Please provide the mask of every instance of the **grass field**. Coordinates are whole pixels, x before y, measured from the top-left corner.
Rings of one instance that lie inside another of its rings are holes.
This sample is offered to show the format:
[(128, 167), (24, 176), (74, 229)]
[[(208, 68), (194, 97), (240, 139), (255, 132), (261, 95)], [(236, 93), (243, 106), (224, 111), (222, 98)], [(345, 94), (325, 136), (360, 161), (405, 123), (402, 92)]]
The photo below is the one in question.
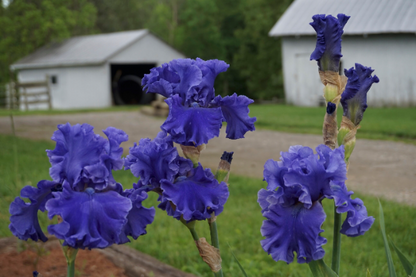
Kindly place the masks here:
[[(323, 107), (299, 107), (283, 105), (268, 104), (270, 105), (250, 105), (250, 115), (257, 117), (256, 129), (266, 129), (294, 133), (322, 134), (322, 123), (325, 110)], [(358, 131), (357, 138), (388, 140), (399, 141), (416, 144), (416, 108), (368, 108), (361, 124), (362, 128)], [(12, 111), (15, 116), (25, 115), (48, 115), (86, 112), (131, 111), (137, 110), (140, 106), (117, 106), (112, 108), (98, 109), (71, 110), (33, 111), (26, 112), (20, 111)], [(10, 111), (0, 109), (0, 116), (10, 116)], [(342, 108), (338, 108), (338, 119), (341, 120), (342, 114)]]
[[(259, 231), (263, 220), (257, 201), (257, 191), (267, 185), (260, 180), (230, 175), (230, 196), (223, 213), (217, 218), (225, 276), (242, 276), (228, 246), (229, 244), (247, 272), (249, 276), (311, 276), (308, 266), (294, 263), (288, 265), (283, 262), (274, 262), (262, 249), (259, 242), (262, 238)], [(44, 149), (53, 149), (55, 145), (51, 142), (35, 141), (0, 135), (0, 143), (3, 147), (0, 153), (0, 225), (0, 237), (12, 236), (8, 229), (9, 219), (8, 207), (11, 201), (18, 195), (21, 188), (26, 185), (35, 185), (39, 180), (50, 179), (47, 172), (50, 166)], [(207, 267), (200, 258), (188, 230), (178, 221), (166, 215), (163, 211), (156, 209), (156, 220), (147, 228), (148, 234), (129, 244), (133, 247), (177, 268), (202, 276), (212, 276)], [(340, 276), (365, 276), (368, 268), (373, 276), (388, 276), (386, 259), (378, 219), (378, 203), (376, 198), (370, 196), (358, 195), (366, 204), (369, 214), (377, 218), (373, 228), (364, 236), (355, 238), (350, 238), (343, 236), (341, 272)], [(382, 200), (385, 216), (387, 232), (396, 244), (408, 257), (412, 263), (416, 263), (416, 250), (414, 246), (416, 238), (416, 208), (388, 201)], [(321, 234), (329, 240), (325, 248), (327, 252), (326, 259), (330, 258), (330, 245), (332, 241), (332, 202), (326, 199), (323, 204), (327, 212), (327, 219), (323, 227), (326, 231)], [(114, 173), (116, 180), (128, 188), (137, 180), (127, 171), (118, 171)], [(200, 236), (209, 237), (207, 222), (200, 222), (197, 227)], [(157, 206), (156, 195), (151, 193), (144, 206)], [(393, 253), (398, 276), (406, 276), (401, 268), (397, 256)], [(48, 222), (44, 214), (41, 221), (44, 227)], [(267, 110), (263, 110), (263, 116), (267, 115)], [(257, 113), (254, 107), (253, 112)]]

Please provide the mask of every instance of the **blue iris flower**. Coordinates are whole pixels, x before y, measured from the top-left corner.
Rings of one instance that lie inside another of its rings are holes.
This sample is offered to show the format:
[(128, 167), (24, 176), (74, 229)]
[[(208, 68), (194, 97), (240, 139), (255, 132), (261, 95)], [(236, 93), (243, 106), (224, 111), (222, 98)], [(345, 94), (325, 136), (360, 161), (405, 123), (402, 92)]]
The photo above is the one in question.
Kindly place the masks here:
[(139, 189), (123, 190), (122, 186), (113, 179), (112, 170), (117, 170), (123, 168), (122, 149), (119, 145), (129, 138), (123, 131), (110, 127), (103, 131), (108, 136), (107, 140), (93, 132), (93, 127), (87, 124), (72, 126), (68, 123), (64, 125), (59, 125), (52, 138), (56, 143), (55, 150), (46, 150), (51, 163), (50, 174), (53, 181), (44, 180), (39, 182), (36, 188), (29, 186), (24, 187), (21, 192), (21, 197), (29, 198), (30, 203), (26, 203), (19, 196), (10, 204), (11, 222), (9, 227), (13, 234), (23, 240), (31, 239), (46, 241), (47, 239), (39, 225), (37, 214), (38, 210), (43, 211), (47, 210), (50, 219), (56, 215), (60, 217), (59, 223), (48, 226), (48, 232), (64, 241), (63, 245), (75, 248), (104, 248), (116, 243), (124, 243), (129, 241), (128, 236), (135, 238), (146, 233), (145, 227), (152, 222), (155, 214), (154, 208), (149, 209), (142, 206), (142, 201), (147, 198), (147, 193)]
[(254, 123), (257, 119), (248, 117), (249, 110), (248, 105), (254, 102), (245, 96), (238, 96), (234, 93), (233, 95), (224, 97), (216, 96), (214, 86), (215, 79), (218, 74), (227, 70), (229, 66), (224, 61), (216, 60), (211, 60), (205, 61), (198, 58), (196, 60), (188, 59), (177, 59), (158, 67), (151, 69), (150, 74), (146, 74), (142, 80), (143, 89), (150, 93), (157, 93), (167, 98), (165, 102), (169, 105), (170, 111), (168, 117), (161, 127), (165, 131), (171, 135), (174, 142), (184, 145), (197, 145), (205, 144), (211, 139), (219, 135), (223, 120), (227, 122), (227, 126), (226, 130), (227, 138), (234, 139), (243, 138), (246, 132), (255, 130)]
[(281, 161), (268, 160), (264, 167), (264, 178), (268, 184), (267, 189), (260, 190), (258, 194), (258, 201), (262, 209), (262, 214), (266, 218), (261, 228), (261, 234), (266, 238), (261, 241), (262, 248), (276, 261), (282, 260), (290, 264), (294, 258), (294, 252), (297, 252), (297, 263), (305, 263), (323, 258), (325, 252), (322, 247), (327, 241), (324, 237), (319, 236), (323, 231), (321, 227), (326, 217), (321, 202), (325, 198), (334, 199), (338, 214), (347, 212), (347, 216), (342, 226), (341, 233), (352, 237), (364, 234), (370, 228), (374, 221), (374, 217), (369, 217), (363, 202), (359, 199), (351, 199), (352, 192), (348, 192), (345, 183), (347, 170), (344, 160), (344, 151), (343, 146), (333, 150), (323, 144), (316, 148), (316, 155), (310, 147), (296, 146), (291, 146), (288, 152), (281, 152)]
[(314, 51), (310, 56), (310, 60), (316, 60), (321, 71), (330, 71), (339, 72), (339, 63), (342, 56), (341, 51), (341, 37), (343, 33), (343, 28), (349, 19), (350, 17), (343, 14), (338, 14), (336, 18), (330, 15), (325, 16), (324, 14), (317, 14), (312, 17), (313, 21), (310, 24), (315, 30), (317, 34), (317, 40), (316, 47)]
[(353, 67), (348, 70), (345, 70), (345, 74), (348, 78), (348, 81), (344, 91), (341, 96), (341, 103), (344, 111), (343, 115), (348, 118), (357, 126), (361, 122), (364, 113), (367, 107), (367, 93), (371, 87), (373, 83), (378, 83), (379, 79), (376, 75), (372, 76), (371, 75), (373, 71), (370, 67), (366, 67), (360, 64), (356, 63), (355, 66), (355, 70)]
[(182, 218), (187, 221), (200, 220), (204, 220), (211, 217), (213, 211), (217, 216), (223, 211), (223, 207), (229, 196), (229, 192), (226, 183), (217, 181), (212, 173), (209, 169), (204, 169), (200, 164), (194, 168), (191, 161), (180, 156), (173, 144), (173, 138), (162, 130), (154, 140), (146, 139), (142, 139), (139, 144), (130, 148), (130, 153), (125, 160), (125, 169), (130, 169), (134, 176), (141, 178), (135, 186), (139, 189), (152, 190), (159, 193), (160, 208), (178, 220)]

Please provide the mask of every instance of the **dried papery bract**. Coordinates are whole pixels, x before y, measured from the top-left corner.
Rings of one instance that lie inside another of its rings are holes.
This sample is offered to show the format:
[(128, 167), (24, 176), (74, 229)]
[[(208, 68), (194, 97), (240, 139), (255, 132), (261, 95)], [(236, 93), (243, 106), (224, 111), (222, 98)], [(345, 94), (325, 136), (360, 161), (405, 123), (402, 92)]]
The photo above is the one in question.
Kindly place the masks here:
[(219, 249), (216, 248), (208, 243), (204, 237), (202, 237), (195, 241), (195, 242), (198, 249), (200, 255), (205, 263), (207, 263), (213, 272), (218, 272), (222, 269), (221, 265), (222, 261)]

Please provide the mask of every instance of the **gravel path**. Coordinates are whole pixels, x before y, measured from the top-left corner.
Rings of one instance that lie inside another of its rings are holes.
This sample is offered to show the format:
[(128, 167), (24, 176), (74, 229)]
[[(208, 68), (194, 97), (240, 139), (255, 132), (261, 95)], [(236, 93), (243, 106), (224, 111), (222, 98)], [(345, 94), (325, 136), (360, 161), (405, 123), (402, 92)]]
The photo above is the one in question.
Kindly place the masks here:
[[(402, 143), (387, 141), (366, 140), (362, 139), (357, 141), (356, 147), (350, 161), (347, 185), (352, 190), (416, 206), (416, 146)], [(219, 138), (212, 139), (203, 152), (200, 160), (204, 167), (216, 168), (223, 151), (235, 151), (232, 167), (232, 173), (258, 178), (262, 178), (263, 165), (267, 159), (279, 159), (281, 151), (287, 151), (290, 145), (298, 144), (314, 148), (323, 141), (320, 135), (291, 134), (265, 130), (259, 130), (247, 133), (245, 139), (235, 140), (225, 139), (224, 127)], [(126, 154), (131, 146), (142, 138), (154, 138), (160, 129), (163, 119), (150, 117), (137, 112), (98, 112), (91, 113), (45, 116), (19, 116), (14, 118), (16, 134), (21, 137), (49, 140), (57, 125), (68, 122), (72, 124), (81, 123), (88, 123), (94, 126), (97, 132), (111, 126), (124, 130), (129, 136), (129, 141), (123, 144)], [(11, 134), (10, 117), (0, 117), (0, 133)]]

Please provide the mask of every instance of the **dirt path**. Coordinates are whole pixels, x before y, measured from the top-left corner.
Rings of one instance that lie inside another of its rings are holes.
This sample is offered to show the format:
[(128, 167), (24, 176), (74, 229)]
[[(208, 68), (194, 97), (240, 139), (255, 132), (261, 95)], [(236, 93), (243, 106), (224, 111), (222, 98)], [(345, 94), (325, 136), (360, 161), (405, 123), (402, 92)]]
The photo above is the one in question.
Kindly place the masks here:
[[(352, 190), (416, 206), (416, 146), (407, 144), (387, 141), (363, 140), (358, 140), (350, 162), (347, 185)], [(245, 139), (235, 140), (236, 141), (225, 139), (224, 127), (219, 138), (212, 139), (202, 154), (200, 162), (206, 167), (216, 168), (223, 151), (235, 151), (232, 169), (232, 173), (258, 178), (262, 178), (263, 165), (267, 159), (279, 159), (281, 151), (287, 151), (290, 145), (295, 145), (299, 144), (313, 148), (322, 142), (321, 136), (316, 135), (292, 134), (263, 130), (248, 133)], [(100, 112), (92, 113), (45, 116), (23, 116), (15, 117), (15, 129), (18, 136), (34, 139), (42, 139), (49, 140), (57, 125), (68, 122), (72, 124), (81, 123), (88, 123), (94, 126), (96, 132), (110, 126), (124, 130), (129, 136), (129, 141), (123, 144), (126, 154), (131, 146), (142, 138), (154, 138), (159, 131), (164, 120), (147, 116), (137, 112)], [(9, 117), (0, 117), (0, 133), (11, 134), (11, 126)]]

